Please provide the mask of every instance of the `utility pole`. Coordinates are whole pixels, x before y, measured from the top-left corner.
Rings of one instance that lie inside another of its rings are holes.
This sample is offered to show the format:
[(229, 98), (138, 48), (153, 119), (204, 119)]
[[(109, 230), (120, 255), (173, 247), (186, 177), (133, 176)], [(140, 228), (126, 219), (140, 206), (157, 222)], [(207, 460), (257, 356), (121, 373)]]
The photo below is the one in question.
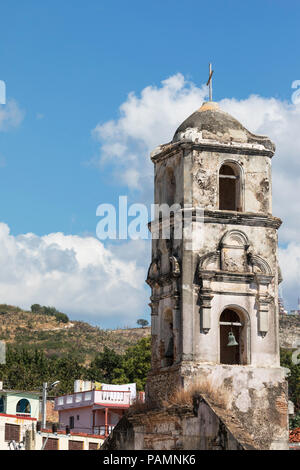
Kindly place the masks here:
[(43, 383), (42, 402), (42, 429), (45, 429), (46, 427), (46, 421), (47, 403), (47, 391), (52, 389), (53, 388), (57, 385), (58, 385), (60, 381), (54, 381), (49, 387), (48, 384), (49, 383), (45, 382)]
[(47, 382), (44, 382), (43, 384), (42, 401), (42, 429), (45, 429), (46, 427), (46, 416), (47, 398), (47, 392), (48, 386)]

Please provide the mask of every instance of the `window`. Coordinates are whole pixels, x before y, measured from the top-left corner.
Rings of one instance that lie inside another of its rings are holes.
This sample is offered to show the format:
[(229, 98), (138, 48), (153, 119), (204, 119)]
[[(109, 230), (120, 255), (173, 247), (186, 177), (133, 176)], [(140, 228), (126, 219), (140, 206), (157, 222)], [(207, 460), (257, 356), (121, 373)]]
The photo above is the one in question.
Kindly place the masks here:
[(3, 396), (1, 396), (0, 399), (0, 413), (4, 413), (5, 411), (5, 401)]
[(20, 426), (18, 425), (10, 424), (6, 423), (5, 426), (5, 441), (10, 441), (14, 440), (16, 442), (20, 442)]
[(31, 413), (31, 409), (30, 402), (26, 399), (22, 399), (18, 401), (16, 408), (16, 413), (19, 414), (29, 414)]
[[(239, 316), (236, 312), (230, 309), (225, 309), (222, 314), (220, 318), (220, 362), (223, 364), (240, 364), (240, 354), (239, 350), (240, 338), (240, 325), (241, 325)], [(236, 346), (228, 346), (230, 333), (233, 334), (237, 344)]]
[(69, 425), (70, 429), (73, 429), (74, 427), (74, 416), (70, 416), (69, 419)]
[(90, 442), (89, 443), (89, 450), (97, 450), (99, 449), (99, 445), (98, 443)]
[(166, 199), (165, 197), (166, 202), (169, 206), (173, 205), (175, 201), (176, 187), (176, 181), (173, 169), (169, 166), (166, 171), (165, 189), (166, 191)]
[(240, 170), (237, 164), (229, 162), (222, 165), (219, 172), (219, 209), (222, 210), (241, 211), (241, 183)]
[(234, 307), (225, 309), (221, 314), (219, 323), (220, 333), (220, 363), (225, 364), (230, 364), (243, 365), (250, 364), (250, 321), (247, 313), (243, 309), (234, 306)]
[[(59, 440), (54, 438), (48, 438), (48, 439), (44, 448), (44, 450), (59, 450), (59, 445), (58, 447)], [(44, 445), (47, 438), (45, 437), (43, 437), (43, 445)]]
[(163, 319), (163, 332), (165, 352), (164, 356), (165, 360), (163, 365), (166, 366), (171, 366), (174, 362), (174, 342), (173, 319), (173, 313), (171, 309), (169, 309), (164, 312)]
[(69, 450), (82, 450), (84, 449), (84, 445), (83, 441), (77, 441), (69, 440)]

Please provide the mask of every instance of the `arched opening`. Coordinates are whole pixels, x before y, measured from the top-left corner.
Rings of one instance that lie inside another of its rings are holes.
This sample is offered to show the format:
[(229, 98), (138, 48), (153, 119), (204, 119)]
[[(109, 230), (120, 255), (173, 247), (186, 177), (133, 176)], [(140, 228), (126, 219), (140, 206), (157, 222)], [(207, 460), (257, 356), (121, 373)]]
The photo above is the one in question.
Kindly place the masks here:
[(26, 399), (22, 399), (18, 401), (16, 408), (16, 413), (19, 414), (29, 414), (31, 413), (31, 409), (30, 402)]
[(219, 209), (224, 210), (241, 211), (241, 179), (240, 170), (237, 164), (229, 162), (223, 164), (219, 172)]
[(246, 318), (241, 312), (231, 308), (226, 308), (221, 314), (219, 323), (220, 329), (220, 363), (225, 364), (231, 364), (244, 365), (249, 363), (248, 354), (249, 354), (248, 347), (248, 327)]
[(166, 172), (166, 202), (169, 206), (173, 205), (175, 201), (176, 185), (176, 181), (173, 169), (171, 167), (167, 167)]
[(4, 413), (5, 409), (5, 403), (4, 398), (2, 395), (0, 398), (0, 413)]
[(163, 333), (165, 350), (164, 357), (163, 365), (166, 366), (171, 366), (174, 362), (174, 342), (173, 319), (173, 313), (171, 309), (169, 309), (164, 312), (163, 321)]

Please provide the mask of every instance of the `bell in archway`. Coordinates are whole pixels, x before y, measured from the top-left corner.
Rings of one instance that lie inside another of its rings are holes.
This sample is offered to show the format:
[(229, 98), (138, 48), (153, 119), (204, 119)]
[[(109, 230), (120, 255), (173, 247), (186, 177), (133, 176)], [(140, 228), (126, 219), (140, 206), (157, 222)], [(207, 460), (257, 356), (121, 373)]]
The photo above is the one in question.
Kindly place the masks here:
[(238, 344), (238, 342), (237, 342), (233, 333), (234, 332), (229, 332), (228, 337), (228, 342), (227, 346), (237, 346)]

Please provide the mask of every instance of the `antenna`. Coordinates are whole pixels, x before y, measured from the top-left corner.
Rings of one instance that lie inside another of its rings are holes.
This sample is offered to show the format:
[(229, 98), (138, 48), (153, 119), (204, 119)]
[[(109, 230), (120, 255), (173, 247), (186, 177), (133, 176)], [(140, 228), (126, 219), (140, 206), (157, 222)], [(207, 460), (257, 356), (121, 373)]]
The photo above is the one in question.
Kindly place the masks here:
[(212, 65), (213, 64), (209, 63), (209, 77), (206, 85), (209, 86), (209, 101), (212, 101), (212, 76), (214, 71), (212, 69)]

